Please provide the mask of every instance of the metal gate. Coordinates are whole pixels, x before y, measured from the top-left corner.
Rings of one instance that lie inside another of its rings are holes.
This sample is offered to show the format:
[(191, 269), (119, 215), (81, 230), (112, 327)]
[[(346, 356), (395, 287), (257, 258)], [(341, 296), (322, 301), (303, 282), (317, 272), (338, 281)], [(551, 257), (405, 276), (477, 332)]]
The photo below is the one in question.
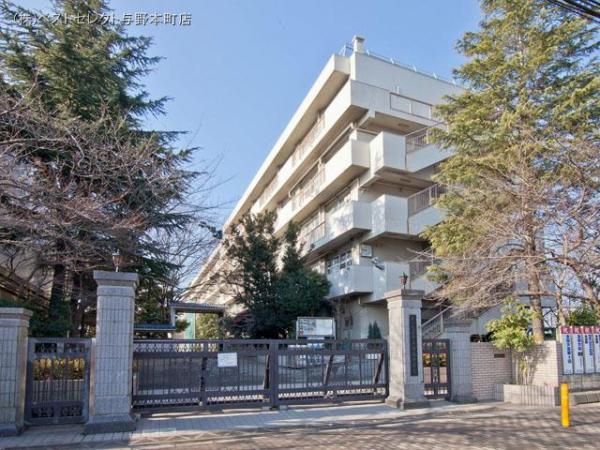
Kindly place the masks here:
[(385, 340), (135, 340), (134, 344), (133, 379), (133, 409), (146, 411), (169, 408), (217, 408), (237, 406), (274, 406), (290, 404), (337, 402), (347, 400), (384, 399), (388, 393), (387, 344)]
[(433, 399), (440, 398), (450, 399), (451, 394), (450, 371), (450, 341), (447, 339), (423, 339), (423, 365), (425, 397)]
[(87, 420), (88, 412), (90, 357), (91, 339), (41, 339), (29, 338), (26, 389), (25, 419), (28, 424), (56, 424), (81, 423)]

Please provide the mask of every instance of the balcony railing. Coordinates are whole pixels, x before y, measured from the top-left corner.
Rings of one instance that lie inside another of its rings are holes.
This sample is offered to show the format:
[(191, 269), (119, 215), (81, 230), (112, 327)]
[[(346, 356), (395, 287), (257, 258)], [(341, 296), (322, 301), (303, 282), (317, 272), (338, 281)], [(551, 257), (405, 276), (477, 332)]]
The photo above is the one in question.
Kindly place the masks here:
[(427, 188), (410, 196), (407, 200), (408, 204), (408, 217), (412, 216), (434, 204), (440, 196), (445, 192), (445, 188), (439, 184), (435, 184)]
[(409, 262), (409, 274), (410, 280), (412, 280), (419, 277), (427, 272), (427, 267), (432, 264), (432, 260), (413, 260)]
[(405, 136), (406, 140), (406, 153), (411, 153), (425, 147), (431, 143), (429, 135), (430, 135), (430, 128), (425, 128), (416, 131)]
[(274, 193), (276, 189), (279, 180), (277, 175), (275, 175), (273, 179), (271, 181), (263, 191), (259, 198), (257, 202), (260, 208), (262, 208), (268, 201)]
[(300, 163), (311, 148), (325, 127), (325, 122), (323, 116), (320, 116), (300, 142), (297, 145), (294, 151), (291, 156), (292, 167), (296, 166)]
[(311, 199), (318, 193), (321, 187), (325, 180), (325, 171), (322, 169), (320, 169), (315, 176), (306, 183), (292, 198), (292, 210), (296, 210), (307, 203)]
[(312, 245), (319, 240), (325, 237), (326, 223), (322, 222), (312, 228), (301, 232), (299, 238), (300, 243), (304, 246), (304, 250), (309, 250)]

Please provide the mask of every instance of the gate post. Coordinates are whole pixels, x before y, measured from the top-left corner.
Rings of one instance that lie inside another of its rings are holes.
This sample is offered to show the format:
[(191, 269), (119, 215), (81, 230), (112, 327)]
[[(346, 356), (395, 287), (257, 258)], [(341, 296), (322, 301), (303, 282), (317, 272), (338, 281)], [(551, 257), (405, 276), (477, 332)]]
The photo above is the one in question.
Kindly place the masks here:
[(27, 343), (29, 323), (32, 312), (23, 308), (0, 308), (0, 422), (0, 437), (18, 435), (24, 427), (24, 417), (28, 347)]
[(135, 273), (99, 271), (94, 271), (94, 278), (97, 283), (97, 311), (95, 344), (92, 348), (89, 417), (84, 429), (84, 434), (133, 431), (136, 425), (131, 413), (134, 305), (135, 291), (139, 276)]
[(471, 366), (471, 348), (470, 337), (471, 325), (470, 321), (450, 321), (446, 326), (444, 333), (450, 341), (449, 357), (450, 361), (450, 400), (460, 403), (476, 402), (473, 396)]
[(403, 409), (429, 406), (429, 402), (424, 396), (424, 389), (422, 361), (421, 310), (423, 291), (402, 289), (386, 293), (389, 325), (389, 395), (386, 399), (386, 404), (393, 407)]

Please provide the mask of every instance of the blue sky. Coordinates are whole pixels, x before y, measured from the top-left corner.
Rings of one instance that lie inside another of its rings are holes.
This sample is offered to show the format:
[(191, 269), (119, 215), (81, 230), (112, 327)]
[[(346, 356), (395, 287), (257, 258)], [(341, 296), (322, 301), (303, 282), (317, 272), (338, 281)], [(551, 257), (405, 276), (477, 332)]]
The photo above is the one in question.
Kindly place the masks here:
[[(145, 81), (148, 90), (154, 98), (165, 95), (174, 99), (167, 105), (167, 116), (149, 120), (149, 126), (165, 129), (187, 130), (191, 133), (185, 141), (202, 148), (194, 165), (201, 170), (202, 160), (222, 156), (216, 177), (227, 181), (214, 192), (214, 201), (223, 204), (220, 213), (223, 220), (245, 189), (330, 55), (338, 51), (355, 34), (364, 35), (368, 49), (429, 71), (448, 76), (464, 59), (453, 49), (457, 40), (465, 31), (475, 29), (481, 15), (476, 0), (361, 0), (196, 0), (131, 0), (111, 3), (118, 18), (125, 13), (191, 13), (191, 26), (144, 25), (128, 27), (129, 33), (153, 36), (155, 45), (150, 52), (165, 58)], [(22, 0), (17, 3), (28, 7), (43, 8), (47, 1)]]

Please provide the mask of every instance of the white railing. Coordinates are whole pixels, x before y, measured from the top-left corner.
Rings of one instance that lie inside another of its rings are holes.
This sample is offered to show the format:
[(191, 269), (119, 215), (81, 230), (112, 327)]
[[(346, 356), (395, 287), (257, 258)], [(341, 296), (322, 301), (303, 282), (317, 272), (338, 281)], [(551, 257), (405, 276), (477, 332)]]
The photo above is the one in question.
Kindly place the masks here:
[(320, 169), (315, 176), (304, 185), (292, 198), (292, 210), (295, 211), (299, 208), (305, 204), (317, 194), (325, 180), (325, 174), (324, 169)]
[[(434, 72), (424, 71), (426, 70), (418, 69), (416, 66), (403, 63), (393, 58), (378, 54), (373, 52), (369, 50), (365, 50), (365, 54), (378, 59), (388, 62), (392, 64), (415, 72), (429, 77), (449, 83), (457, 86), (457, 82), (450, 78), (442, 76)], [(341, 49), (338, 54), (342, 56), (348, 56), (352, 55), (353, 51), (353, 47), (351, 43), (346, 43)]]
[(408, 216), (410, 217), (425, 209), (434, 204), (441, 194), (445, 193), (445, 188), (439, 184), (435, 184), (427, 188), (408, 197), (407, 201), (408, 205)]
[(274, 193), (276, 189), (279, 180), (277, 175), (274, 176), (274, 177), (268, 185), (264, 189), (257, 202), (259, 206), (259, 208), (262, 208), (268, 201)]
[(453, 310), (452, 306), (448, 306), (440, 312), (422, 324), (422, 339), (430, 339), (439, 336), (444, 332), (446, 324), (449, 321), (453, 314)]
[(299, 242), (304, 246), (304, 250), (308, 251), (313, 244), (325, 236), (326, 224), (324, 221), (314, 227), (305, 231), (301, 231), (299, 238)]
[(311, 128), (303, 138), (297, 145), (294, 151), (291, 156), (291, 161), (292, 167), (297, 166), (303, 159), (308, 152), (313, 146), (315, 142), (325, 127), (325, 122), (323, 116), (320, 116)]
[[(300, 163), (311, 148), (325, 127), (325, 121), (321, 115), (317, 120), (299, 143), (298, 143), (288, 161), (292, 169)], [(276, 174), (266, 187), (263, 190), (257, 201), (258, 207), (261, 208), (269, 201), (275, 192), (279, 184), (279, 176)]]
[(431, 143), (429, 136), (430, 127), (418, 130), (405, 136), (406, 142), (406, 154), (411, 153), (425, 147)]

